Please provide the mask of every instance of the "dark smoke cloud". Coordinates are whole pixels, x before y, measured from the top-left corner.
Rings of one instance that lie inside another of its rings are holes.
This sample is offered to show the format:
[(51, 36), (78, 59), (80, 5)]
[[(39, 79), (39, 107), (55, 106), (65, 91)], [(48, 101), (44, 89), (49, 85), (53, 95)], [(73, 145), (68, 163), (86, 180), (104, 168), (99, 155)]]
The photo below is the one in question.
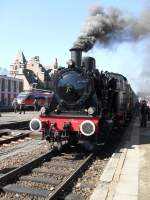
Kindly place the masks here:
[(122, 11), (116, 8), (113, 8), (105, 9), (100, 6), (93, 6), (90, 10), (90, 14), (86, 21), (86, 22), (80, 35), (77, 39), (77, 40), (74, 44), (73, 48), (80, 48), (86, 51), (90, 50), (94, 45), (97, 41), (98, 42), (102, 45), (106, 46), (115, 43), (113, 42), (134, 41), (139, 40), (149, 36), (150, 32), (150, 13), (148, 8), (142, 12), (140, 16), (136, 18), (136, 17), (124, 15)]

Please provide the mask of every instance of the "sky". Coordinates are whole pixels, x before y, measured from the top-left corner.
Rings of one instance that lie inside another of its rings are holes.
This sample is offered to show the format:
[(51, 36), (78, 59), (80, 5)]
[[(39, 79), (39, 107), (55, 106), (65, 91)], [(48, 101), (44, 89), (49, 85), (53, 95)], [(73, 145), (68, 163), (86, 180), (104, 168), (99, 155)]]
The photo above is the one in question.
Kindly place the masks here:
[[(0, 67), (4, 69), (9, 69), (15, 58), (19, 50), (22, 50), (27, 60), (34, 56), (39, 56), (41, 64), (46, 65), (53, 64), (57, 56), (59, 65), (66, 66), (66, 62), (70, 59), (70, 54), (69, 50), (77, 38), (88, 15), (88, 11), (91, 6), (95, 4), (99, 4), (107, 7), (112, 6), (120, 8), (125, 13), (130, 13), (135, 16), (138, 16), (141, 11), (147, 4), (148, 1), (144, 0), (128, 0), (124, 1), (118, 0), (20, 0), (0, 0), (0, 24), (1, 28), (0, 37)], [(104, 70), (120, 73), (126, 76), (135, 90), (139, 90), (135, 82), (138, 78), (142, 66), (144, 61), (140, 56), (144, 50), (146, 44), (149, 40), (143, 40), (143, 41), (128, 43), (126, 42), (118, 44), (111, 48), (99, 48), (97, 46), (85, 54), (95, 57), (98, 70)]]

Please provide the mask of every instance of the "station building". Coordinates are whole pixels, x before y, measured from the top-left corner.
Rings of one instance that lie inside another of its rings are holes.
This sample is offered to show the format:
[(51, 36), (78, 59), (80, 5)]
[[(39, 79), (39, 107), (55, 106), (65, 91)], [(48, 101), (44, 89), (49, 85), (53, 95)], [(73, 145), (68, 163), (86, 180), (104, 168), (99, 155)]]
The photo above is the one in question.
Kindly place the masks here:
[(50, 89), (51, 84), (51, 73), (56, 70), (58, 66), (57, 59), (52, 69), (52, 66), (48, 66), (47, 69), (40, 63), (39, 56), (35, 56), (30, 59), (27, 61), (22, 51), (19, 51), (16, 57), (10, 66), (10, 77), (9, 77), (5, 75), (0, 75), (0, 107), (5, 106), (10, 106), (12, 102), (15, 97), (22, 91), (28, 91), (34, 89), (32, 88), (43, 89)]
[(12, 101), (23, 89), (23, 80), (15, 78), (9, 77), (5, 75), (0, 75), (0, 107), (6, 106), (10, 106), (12, 102)]
[(50, 89), (50, 82), (51, 78), (50, 76), (51, 68), (47, 69), (40, 63), (39, 56), (36, 56), (32, 57), (28, 62), (24, 55), (22, 51), (19, 51), (14, 61), (10, 66), (10, 75), (15, 78), (18, 78), (23, 80), (23, 90), (31, 90), (32, 88), (45, 89)]

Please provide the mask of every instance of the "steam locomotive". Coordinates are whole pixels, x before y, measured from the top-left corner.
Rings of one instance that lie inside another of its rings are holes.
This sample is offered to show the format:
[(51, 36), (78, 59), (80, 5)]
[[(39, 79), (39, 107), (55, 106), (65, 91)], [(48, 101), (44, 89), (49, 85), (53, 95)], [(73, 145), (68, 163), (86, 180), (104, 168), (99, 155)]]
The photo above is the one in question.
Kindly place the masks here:
[(82, 57), (82, 49), (71, 48), (71, 60), (69, 60), (67, 68), (61, 68), (52, 76), (52, 87), (54, 94), (51, 104), (48, 108), (46, 108), (39, 118), (35, 118), (30, 121), (30, 129), (33, 131), (42, 131), (43, 137), (50, 142), (60, 143), (65, 140), (72, 144), (76, 144), (79, 140), (84, 141), (89, 141), (93, 144), (104, 142), (111, 136), (115, 134), (116, 130), (124, 126), (127, 121), (131, 118), (133, 112), (134, 104), (136, 100), (136, 96), (129, 84), (127, 80), (123, 75), (116, 73), (99, 71), (96, 67), (95, 60), (93, 57)]

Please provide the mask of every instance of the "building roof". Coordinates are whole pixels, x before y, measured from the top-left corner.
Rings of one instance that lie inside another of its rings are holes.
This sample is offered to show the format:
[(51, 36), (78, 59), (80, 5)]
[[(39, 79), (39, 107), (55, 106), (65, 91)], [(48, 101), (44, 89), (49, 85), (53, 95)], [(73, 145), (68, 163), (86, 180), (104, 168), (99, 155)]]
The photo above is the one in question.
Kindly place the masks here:
[(4, 75), (0, 75), (0, 79), (3, 79), (1, 78), (9, 80), (13, 80), (16, 81), (14, 80), (20, 81), (24, 81), (20, 78), (19, 80), (19, 78), (15, 78), (10, 76)]
[(24, 74), (29, 84), (31, 84), (37, 82), (36, 76), (35, 75), (33, 71), (28, 69), (25, 69), (24, 72)]
[(20, 50), (17, 55), (16, 57), (16, 61), (17, 60), (22, 64), (26, 64), (27, 62), (27, 61), (22, 51)]

